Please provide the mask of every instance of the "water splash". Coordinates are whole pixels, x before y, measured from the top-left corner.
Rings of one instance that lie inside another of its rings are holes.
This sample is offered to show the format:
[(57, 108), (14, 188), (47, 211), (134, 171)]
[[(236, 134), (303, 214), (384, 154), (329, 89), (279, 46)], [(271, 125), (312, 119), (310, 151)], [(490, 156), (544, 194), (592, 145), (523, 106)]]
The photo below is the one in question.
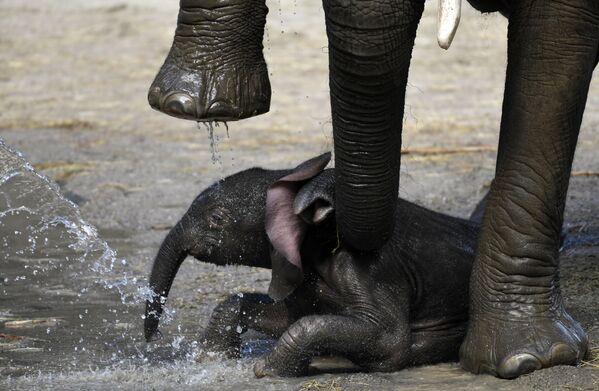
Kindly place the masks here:
[[(35, 171), (19, 152), (13, 150), (0, 141), (0, 271), (0, 303), (12, 306), (14, 312), (7, 312), (0, 306), (0, 317), (32, 328), (23, 339), (23, 349), (36, 352), (45, 361), (44, 370), (80, 369), (83, 362), (89, 365), (122, 365), (125, 361), (140, 365), (154, 357), (151, 346), (140, 343), (141, 325), (135, 323), (143, 309), (142, 303), (157, 295), (148, 286), (146, 277), (130, 267), (128, 260), (121, 257), (98, 235), (97, 229), (83, 219), (77, 206), (62, 196), (59, 187), (49, 179)], [(193, 340), (180, 341), (166, 350), (170, 359), (193, 360)], [(163, 326), (172, 323), (176, 311), (167, 307), (161, 322)], [(29, 367), (20, 357), (14, 366), (17, 371), (27, 371)], [(7, 331), (21, 334), (18, 329)]]
[[(189, 366), (189, 371), (181, 378), (196, 379), (191, 384), (199, 384), (205, 389), (203, 382), (209, 381), (216, 389), (249, 389), (238, 384), (253, 378), (251, 362), (214, 358), (213, 362), (202, 364), (202, 375), (198, 377), (196, 360), (200, 347), (194, 339), (195, 334), (179, 326), (176, 332), (167, 334), (159, 344), (147, 344), (142, 339), (143, 303), (157, 295), (148, 286), (147, 279), (131, 266), (128, 260), (120, 257), (99, 235), (97, 230), (83, 219), (77, 206), (62, 196), (56, 184), (36, 171), (19, 153), (9, 148), (0, 139), (0, 271), (0, 303), (11, 306), (11, 312), (0, 306), (0, 322), (7, 320), (39, 322), (22, 334), (19, 329), (7, 330), (17, 335), (26, 335), (22, 351), (37, 352), (27, 358), (15, 350), (13, 356), (0, 364), (0, 389), (35, 389), (30, 385), (62, 383), (65, 389), (82, 389), (72, 385), (84, 379), (88, 390), (88, 380), (101, 372), (96, 389), (104, 389), (103, 375), (122, 385), (131, 374), (164, 370), (173, 374)], [(167, 306), (161, 318), (162, 329), (170, 323), (172, 329), (177, 306)], [(241, 346), (246, 355), (259, 350), (254, 344)], [(264, 382), (256, 382), (254, 389), (264, 390)], [(234, 370), (241, 362), (244, 367), (244, 373)], [(153, 375), (152, 383), (161, 380), (161, 375)], [(224, 388), (221, 381), (225, 375), (229, 380)]]
[[(109, 290), (118, 292), (122, 304), (132, 304), (142, 302), (146, 297), (140, 293), (140, 288), (146, 284), (145, 279), (128, 269), (126, 260), (118, 258), (116, 252), (103, 240), (99, 236), (97, 230), (83, 219), (77, 206), (61, 195), (59, 187), (43, 175), (34, 170), (31, 164), (24, 159), (22, 154), (9, 148), (0, 139), (0, 195), (0, 229), (3, 245), (0, 258), (7, 261), (16, 257), (40, 260), (37, 264), (30, 267), (35, 269), (33, 275), (63, 268), (74, 270), (73, 275), (77, 276), (92, 273), (98, 277), (92, 283)], [(74, 263), (82, 264), (83, 269), (76, 270)]]

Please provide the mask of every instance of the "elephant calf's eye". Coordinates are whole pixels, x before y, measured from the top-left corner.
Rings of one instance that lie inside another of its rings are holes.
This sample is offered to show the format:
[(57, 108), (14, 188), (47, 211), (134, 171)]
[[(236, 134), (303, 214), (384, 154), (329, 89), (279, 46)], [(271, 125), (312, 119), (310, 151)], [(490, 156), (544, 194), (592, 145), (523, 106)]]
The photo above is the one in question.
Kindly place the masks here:
[(221, 226), (224, 220), (224, 215), (219, 211), (215, 211), (210, 215), (209, 219), (209, 223), (211, 227), (216, 227)]

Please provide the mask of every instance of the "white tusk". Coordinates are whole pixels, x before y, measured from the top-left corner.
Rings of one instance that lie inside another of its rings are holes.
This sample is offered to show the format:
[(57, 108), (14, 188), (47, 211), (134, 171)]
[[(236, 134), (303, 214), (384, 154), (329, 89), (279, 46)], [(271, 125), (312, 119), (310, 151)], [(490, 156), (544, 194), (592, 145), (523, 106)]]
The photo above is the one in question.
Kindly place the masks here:
[(439, 0), (438, 17), (438, 25), (437, 23), (438, 31), (437, 38), (439, 46), (444, 49), (448, 49), (450, 46), (457, 30), (460, 21), (461, 7), (461, 0)]

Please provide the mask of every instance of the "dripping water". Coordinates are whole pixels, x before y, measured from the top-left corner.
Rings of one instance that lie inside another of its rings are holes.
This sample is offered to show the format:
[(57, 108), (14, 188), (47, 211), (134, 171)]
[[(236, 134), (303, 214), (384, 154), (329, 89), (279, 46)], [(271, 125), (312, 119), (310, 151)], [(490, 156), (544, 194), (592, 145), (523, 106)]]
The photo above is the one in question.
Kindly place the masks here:
[(267, 50), (270, 51), (271, 49), (270, 35), (269, 32), (268, 24), (266, 24), (265, 27), (265, 33), (266, 45), (265, 45)]
[(228, 124), (225, 120), (223, 123), (224, 124), (226, 133), (227, 139), (230, 139), (229, 130)]
[[(220, 125), (218, 121), (209, 121), (203, 122), (197, 121), (197, 125), (198, 129), (204, 128), (208, 135), (209, 139), (210, 148), (211, 154), (211, 160), (213, 164), (217, 164), (222, 165), (222, 161), (221, 156), (219, 152), (218, 145), (219, 139), (218, 135), (215, 135), (215, 128), (218, 128)], [(228, 126), (225, 121), (227, 136), (229, 136), (228, 131)]]
[(282, 4), (281, 0), (278, 0), (278, 11), (280, 20), (281, 34), (285, 34), (284, 25), (282, 11)]

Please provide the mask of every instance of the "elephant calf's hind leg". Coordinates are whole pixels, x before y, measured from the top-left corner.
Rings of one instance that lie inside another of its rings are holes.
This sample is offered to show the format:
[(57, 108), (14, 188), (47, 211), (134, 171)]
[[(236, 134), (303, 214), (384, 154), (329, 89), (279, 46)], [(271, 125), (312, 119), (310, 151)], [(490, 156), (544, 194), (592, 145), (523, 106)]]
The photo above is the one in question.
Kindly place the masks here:
[(329, 315), (315, 315), (303, 317), (293, 324), (281, 337), (272, 352), (259, 359), (254, 368), (257, 377), (272, 376), (299, 376), (308, 374), (309, 365), (313, 357), (317, 355), (328, 354), (342, 355), (353, 361), (358, 365), (375, 362), (382, 362), (389, 354), (384, 354), (381, 349), (377, 349), (378, 335), (378, 330), (373, 324), (345, 316)]

